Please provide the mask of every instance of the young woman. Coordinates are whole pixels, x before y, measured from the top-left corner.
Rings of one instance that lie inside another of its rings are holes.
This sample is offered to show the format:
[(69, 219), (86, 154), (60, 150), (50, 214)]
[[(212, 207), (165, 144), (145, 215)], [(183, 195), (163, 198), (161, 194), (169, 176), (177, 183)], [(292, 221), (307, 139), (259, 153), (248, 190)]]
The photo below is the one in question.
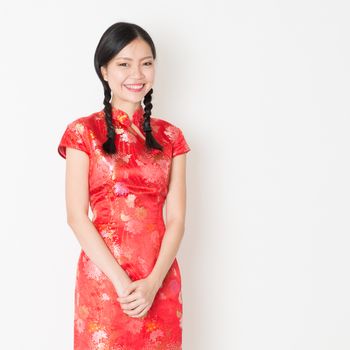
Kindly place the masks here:
[[(138, 25), (119, 21), (108, 28), (99, 41), (94, 58), (95, 69), (104, 89), (104, 108), (87, 116), (80, 117), (69, 123), (58, 146), (58, 153), (66, 159), (66, 193), (67, 221), (82, 247), (78, 262), (75, 295), (74, 350), (119, 350), (182, 349), (182, 315), (181, 276), (176, 256), (185, 228), (186, 180), (186, 154), (190, 149), (180, 128), (162, 118), (151, 116), (152, 106), (151, 102), (155, 75), (156, 51), (151, 37)], [(163, 208), (166, 200), (166, 220), (163, 219)], [(89, 204), (93, 214), (91, 221), (88, 215)]]

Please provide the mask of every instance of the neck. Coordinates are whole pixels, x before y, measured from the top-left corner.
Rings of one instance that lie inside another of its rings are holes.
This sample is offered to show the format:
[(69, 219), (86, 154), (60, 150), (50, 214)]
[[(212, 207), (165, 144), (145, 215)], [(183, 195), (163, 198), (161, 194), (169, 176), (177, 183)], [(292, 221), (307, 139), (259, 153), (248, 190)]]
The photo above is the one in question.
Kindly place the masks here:
[(113, 98), (111, 103), (114, 108), (119, 109), (126, 113), (129, 117), (130, 118), (132, 117), (137, 109), (141, 108), (141, 102), (134, 103), (126, 101), (122, 101), (118, 100), (119, 101), (113, 101)]

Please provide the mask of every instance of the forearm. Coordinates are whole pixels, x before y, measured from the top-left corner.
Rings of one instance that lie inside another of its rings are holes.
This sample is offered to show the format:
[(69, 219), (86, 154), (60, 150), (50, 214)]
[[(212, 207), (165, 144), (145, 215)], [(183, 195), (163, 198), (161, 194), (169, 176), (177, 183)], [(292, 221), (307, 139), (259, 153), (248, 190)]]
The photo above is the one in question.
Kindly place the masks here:
[(86, 254), (91, 260), (111, 281), (114, 285), (123, 286), (127, 283), (128, 277), (126, 273), (122, 268), (113, 255), (94, 225), (87, 215), (82, 215), (82, 216), (71, 219), (68, 224), (72, 229), (82, 248)]
[(149, 276), (158, 286), (162, 286), (163, 281), (175, 259), (177, 253), (181, 243), (182, 238), (184, 234), (184, 224), (178, 221), (174, 221), (166, 225), (166, 229), (158, 256), (157, 260), (150, 275)]

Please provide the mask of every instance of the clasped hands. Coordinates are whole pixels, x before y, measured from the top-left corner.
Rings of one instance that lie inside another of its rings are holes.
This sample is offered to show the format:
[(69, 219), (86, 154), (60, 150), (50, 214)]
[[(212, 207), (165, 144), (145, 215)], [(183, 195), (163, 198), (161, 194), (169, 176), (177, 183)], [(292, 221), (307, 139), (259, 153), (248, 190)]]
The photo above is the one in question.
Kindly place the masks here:
[(152, 278), (146, 277), (146, 278), (133, 281), (130, 280), (130, 283), (119, 293), (117, 299), (121, 306), (124, 312), (131, 317), (139, 318), (145, 316), (151, 307), (155, 297), (160, 287)]

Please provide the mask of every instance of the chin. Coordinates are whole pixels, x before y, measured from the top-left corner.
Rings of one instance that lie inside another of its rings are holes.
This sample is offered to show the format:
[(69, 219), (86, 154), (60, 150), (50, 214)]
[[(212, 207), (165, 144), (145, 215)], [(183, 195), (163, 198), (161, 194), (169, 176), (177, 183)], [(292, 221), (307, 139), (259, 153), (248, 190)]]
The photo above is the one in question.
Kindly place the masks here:
[(142, 95), (130, 97), (129, 95), (126, 99), (127, 100), (131, 102), (135, 102), (133, 103), (137, 102), (142, 101), (145, 95), (143, 93)]
[(144, 96), (143, 95), (140, 99), (140, 97), (136, 98), (137, 97), (132, 98), (128, 97), (124, 97), (123, 100), (126, 102), (132, 103), (134, 104), (139, 103), (143, 101)]

